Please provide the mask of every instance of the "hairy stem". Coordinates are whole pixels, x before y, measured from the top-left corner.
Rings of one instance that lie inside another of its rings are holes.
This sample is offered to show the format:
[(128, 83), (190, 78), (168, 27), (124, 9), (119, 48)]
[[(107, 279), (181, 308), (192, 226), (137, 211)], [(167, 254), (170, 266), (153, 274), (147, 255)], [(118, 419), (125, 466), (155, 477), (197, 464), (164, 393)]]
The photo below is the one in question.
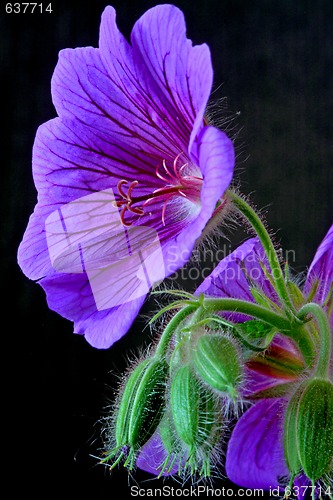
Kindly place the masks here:
[(162, 334), (155, 352), (155, 356), (160, 357), (164, 357), (166, 354), (171, 339), (177, 328), (182, 322), (188, 316), (194, 312), (198, 307), (197, 303), (193, 303), (193, 305), (188, 305), (175, 314), (166, 327)]
[(320, 378), (329, 379), (330, 363), (332, 352), (332, 341), (329, 321), (325, 312), (319, 304), (311, 302), (304, 305), (300, 310), (297, 317), (303, 321), (310, 314), (316, 321), (318, 326), (320, 337), (320, 350), (315, 375)]
[(248, 220), (258, 236), (262, 244), (271, 268), (272, 276), (274, 280), (277, 293), (281, 301), (287, 309), (289, 311), (293, 314), (296, 312), (289, 295), (284, 276), (277, 254), (269, 234), (260, 218), (253, 208), (240, 196), (233, 192), (228, 190), (227, 194), (228, 198), (234, 203), (234, 205), (243, 216)]

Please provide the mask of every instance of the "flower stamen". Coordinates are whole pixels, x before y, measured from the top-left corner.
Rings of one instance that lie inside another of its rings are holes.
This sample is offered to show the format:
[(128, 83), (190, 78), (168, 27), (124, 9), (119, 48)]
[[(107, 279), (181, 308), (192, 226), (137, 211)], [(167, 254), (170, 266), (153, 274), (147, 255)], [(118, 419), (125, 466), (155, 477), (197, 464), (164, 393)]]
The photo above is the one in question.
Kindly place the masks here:
[[(169, 201), (174, 195), (178, 195), (187, 198), (198, 195), (203, 179), (192, 175), (182, 175), (186, 167), (188, 167), (188, 163), (183, 164), (177, 171), (177, 165), (179, 158), (184, 153), (179, 153), (173, 161), (173, 167), (171, 171), (164, 160), (156, 167), (156, 176), (161, 180), (166, 183), (165, 187), (158, 188), (149, 194), (135, 197), (133, 195), (133, 190), (140, 183), (136, 180), (130, 182), (124, 179), (120, 180), (117, 185), (118, 194), (122, 198), (114, 202), (114, 206), (121, 209), (120, 215), (121, 221), (124, 226), (131, 226), (133, 222), (125, 219), (126, 212), (128, 211), (141, 217), (145, 212), (144, 208), (156, 198), (161, 197), (165, 197), (162, 209), (162, 222), (165, 227), (165, 219), (166, 207)], [(141, 206), (133, 206), (133, 205), (143, 202)], [(164, 172), (159, 172), (162, 165)], [(125, 186), (128, 186), (127, 192), (125, 192)]]

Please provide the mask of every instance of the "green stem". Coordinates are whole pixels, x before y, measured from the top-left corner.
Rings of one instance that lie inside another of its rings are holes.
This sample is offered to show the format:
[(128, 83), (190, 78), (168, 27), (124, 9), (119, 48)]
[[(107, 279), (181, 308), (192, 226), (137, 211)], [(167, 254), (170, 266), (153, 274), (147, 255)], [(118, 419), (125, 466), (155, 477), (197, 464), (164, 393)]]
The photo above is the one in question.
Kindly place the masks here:
[(204, 307), (208, 312), (221, 311), (235, 312), (244, 314), (263, 321), (272, 326), (292, 339), (296, 342), (307, 363), (313, 359), (314, 353), (313, 343), (305, 330), (302, 325), (307, 321), (303, 320), (303, 324), (301, 318), (296, 318), (296, 322), (289, 319), (277, 313), (255, 303), (245, 301), (237, 299), (225, 298), (218, 299), (214, 298), (204, 298)]
[(269, 339), (264, 346), (258, 346), (250, 343), (244, 336), (241, 331), (236, 324), (227, 321), (216, 315), (212, 315), (205, 318), (195, 323), (188, 327), (183, 328), (181, 331), (191, 331), (192, 328), (196, 328), (200, 326), (206, 325), (208, 323), (215, 322), (224, 326), (230, 329), (234, 332), (236, 337), (240, 340), (245, 347), (249, 349), (257, 352), (261, 352), (267, 349), (271, 342), (275, 332), (274, 330), (273, 335), (268, 335)]
[(192, 304), (188, 305), (175, 314), (166, 327), (161, 336), (156, 350), (155, 352), (155, 356), (160, 357), (164, 357), (166, 354), (171, 339), (177, 328), (185, 318), (195, 311), (198, 307), (197, 303)]
[(277, 294), (282, 302), (287, 308), (290, 311), (295, 315), (296, 312), (289, 295), (281, 266), (275, 249), (269, 234), (259, 216), (245, 200), (234, 192), (228, 190), (227, 194), (228, 198), (234, 203), (234, 205), (239, 211), (250, 223), (261, 241), (269, 262), (276, 287)]
[(318, 325), (320, 336), (320, 348), (318, 361), (315, 374), (319, 378), (329, 379), (330, 364), (332, 353), (332, 341), (329, 321), (325, 312), (320, 305), (312, 302), (311, 302), (304, 305), (300, 310), (298, 314), (298, 318), (304, 321), (309, 313), (315, 319)]
[(218, 299), (214, 298), (205, 298), (204, 303), (204, 308), (210, 312), (217, 311), (224, 311), (241, 313), (261, 320), (275, 327), (280, 331), (289, 331), (292, 325), (289, 319), (277, 313), (255, 303), (244, 301), (239, 299), (225, 298)]

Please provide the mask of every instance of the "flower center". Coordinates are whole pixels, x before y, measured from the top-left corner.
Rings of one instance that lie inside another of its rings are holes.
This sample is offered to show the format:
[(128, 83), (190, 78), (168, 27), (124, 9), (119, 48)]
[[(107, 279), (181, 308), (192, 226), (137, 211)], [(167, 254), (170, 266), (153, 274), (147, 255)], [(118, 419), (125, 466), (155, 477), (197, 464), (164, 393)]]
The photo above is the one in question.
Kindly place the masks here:
[[(165, 186), (157, 189), (148, 194), (140, 196), (134, 196), (133, 191), (140, 181), (136, 180), (130, 182), (124, 179), (120, 180), (117, 185), (118, 193), (121, 199), (114, 202), (114, 206), (122, 209), (120, 215), (123, 225), (128, 226), (132, 225), (132, 221), (126, 220), (126, 213), (129, 212), (141, 217), (145, 212), (145, 207), (155, 199), (159, 198), (163, 200), (162, 215), (162, 222), (165, 226), (165, 214), (167, 205), (171, 198), (175, 196), (180, 196), (188, 199), (194, 202), (200, 199), (200, 192), (203, 181), (202, 177), (189, 174), (189, 167), (188, 163), (183, 163), (179, 169), (177, 163), (182, 153), (181, 152), (174, 160), (172, 169), (168, 168), (164, 159), (156, 169), (156, 176), (165, 183)], [(124, 190), (125, 186), (128, 186), (126, 193)]]

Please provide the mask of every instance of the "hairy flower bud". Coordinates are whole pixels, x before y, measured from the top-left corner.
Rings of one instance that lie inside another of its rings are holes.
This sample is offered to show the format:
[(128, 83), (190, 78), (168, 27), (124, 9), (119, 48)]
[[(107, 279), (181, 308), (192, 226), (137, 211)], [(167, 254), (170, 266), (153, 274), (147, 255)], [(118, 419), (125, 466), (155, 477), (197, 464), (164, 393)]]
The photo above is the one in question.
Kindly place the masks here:
[(237, 388), (240, 382), (241, 376), (241, 370), (238, 358), (238, 354), (235, 346), (229, 339), (218, 334), (205, 334), (200, 337), (197, 342), (193, 357), (193, 361), (195, 369), (198, 374), (203, 381), (218, 392), (229, 394), (233, 399), (237, 394)]
[(188, 364), (178, 369), (172, 381), (171, 390), (171, 409), (176, 431), (183, 442), (187, 444), (192, 449), (195, 445), (198, 432), (199, 420), (199, 401), (200, 397), (199, 392), (199, 384), (196, 378), (190, 368)]
[(285, 434), (285, 452), (288, 466), (293, 474), (297, 473), (301, 467), (307, 476), (313, 481), (317, 481), (331, 470), (333, 463), (333, 385), (330, 381), (315, 378), (311, 380), (303, 382), (291, 399), (287, 408)]
[(107, 458), (102, 461), (107, 461), (120, 451), (117, 463), (122, 456), (128, 454), (125, 464), (132, 468), (135, 457), (135, 452), (143, 446), (153, 434), (159, 424), (162, 417), (165, 404), (165, 388), (168, 371), (168, 365), (164, 359), (156, 358), (143, 360), (131, 374), (124, 389), (116, 417), (115, 435), (116, 447), (107, 454)]
[(185, 444), (187, 459), (185, 466), (189, 466), (192, 473), (199, 470), (200, 474), (207, 476), (210, 474), (210, 456), (220, 437), (220, 431), (221, 425), (220, 418), (220, 413), (217, 408), (217, 398), (213, 393), (202, 386), (189, 365), (185, 365), (177, 370), (172, 381), (170, 396), (172, 418), (176, 432), (182, 443)]

